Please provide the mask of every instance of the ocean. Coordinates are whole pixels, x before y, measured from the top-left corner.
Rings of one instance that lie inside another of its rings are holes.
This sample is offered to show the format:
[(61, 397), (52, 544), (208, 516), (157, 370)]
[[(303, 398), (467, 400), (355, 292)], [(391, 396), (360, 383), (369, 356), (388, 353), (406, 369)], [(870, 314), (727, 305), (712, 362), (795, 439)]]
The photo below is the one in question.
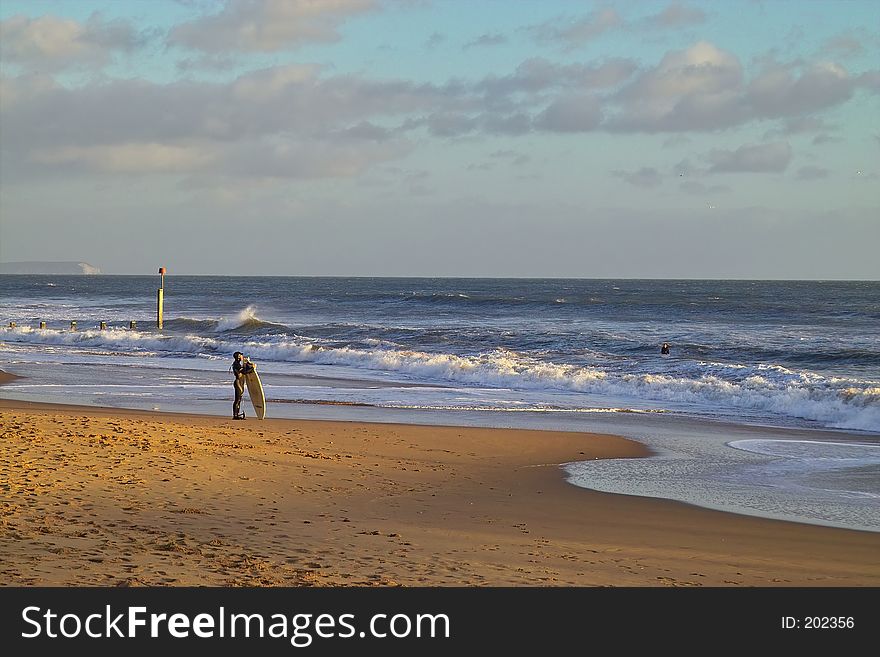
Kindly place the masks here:
[[(24, 377), (0, 388), (3, 398), (231, 415), (231, 354), (239, 349), (258, 364), (272, 417), (321, 417), (364, 420), (600, 431), (629, 436), (648, 444), (658, 456), (639, 460), (568, 465), (571, 483), (613, 492), (664, 497), (747, 513), (880, 531), (880, 282), (782, 281), (432, 279), (166, 276), (165, 323), (161, 332), (155, 326), (157, 276), (58, 276), (0, 275), (0, 368)], [(661, 343), (668, 342), (670, 354), (660, 354)]]

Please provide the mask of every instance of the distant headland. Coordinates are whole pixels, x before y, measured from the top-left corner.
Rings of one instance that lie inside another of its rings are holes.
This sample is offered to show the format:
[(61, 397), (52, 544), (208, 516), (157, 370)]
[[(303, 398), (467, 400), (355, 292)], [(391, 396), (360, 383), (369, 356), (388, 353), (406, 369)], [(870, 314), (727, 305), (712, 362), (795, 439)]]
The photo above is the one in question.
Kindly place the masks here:
[(43, 274), (66, 275), (94, 275), (101, 274), (101, 269), (85, 262), (62, 261), (23, 261), (21, 262), (14, 262), (0, 263), (0, 274)]

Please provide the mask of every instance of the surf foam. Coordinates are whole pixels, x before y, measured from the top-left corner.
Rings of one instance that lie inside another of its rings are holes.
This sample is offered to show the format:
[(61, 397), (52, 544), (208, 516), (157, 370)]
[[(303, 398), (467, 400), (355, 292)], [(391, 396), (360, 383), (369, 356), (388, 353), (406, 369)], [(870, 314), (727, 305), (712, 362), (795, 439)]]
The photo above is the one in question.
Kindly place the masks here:
[[(308, 338), (284, 336), (234, 340), (219, 333), (212, 337), (119, 329), (71, 331), (43, 330), (22, 327), (0, 329), (0, 338), (8, 342), (66, 346), (78, 349), (99, 348), (165, 355), (185, 354), (223, 356), (240, 349), (255, 360), (312, 363), (320, 365), (353, 367), (379, 372), (400, 374), (424, 382), (451, 382), (468, 386), (586, 393), (675, 404), (692, 404), (709, 409), (743, 409), (818, 422), (827, 427), (880, 432), (880, 382), (818, 375), (774, 366), (746, 366), (715, 363), (687, 362), (676, 373), (638, 372), (594, 366), (557, 363), (502, 348), (475, 355), (434, 353), (381, 346), (369, 349), (324, 345)], [(259, 319), (251, 306), (229, 320), (229, 326)]]

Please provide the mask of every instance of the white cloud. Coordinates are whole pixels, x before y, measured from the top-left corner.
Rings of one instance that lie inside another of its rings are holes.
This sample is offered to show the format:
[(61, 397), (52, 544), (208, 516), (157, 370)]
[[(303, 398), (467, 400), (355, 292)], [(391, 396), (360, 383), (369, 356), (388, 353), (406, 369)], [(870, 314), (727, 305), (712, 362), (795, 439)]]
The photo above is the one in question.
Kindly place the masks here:
[(49, 15), (34, 18), (18, 15), (0, 21), (0, 54), (5, 63), (18, 65), (27, 69), (56, 70), (79, 65), (103, 65), (110, 62), (115, 52), (129, 52), (143, 43), (146, 37), (137, 33), (127, 22), (119, 20), (106, 21), (98, 14), (93, 14), (85, 23)]
[(601, 105), (595, 96), (587, 95), (574, 95), (559, 97), (537, 117), (535, 123), (538, 127), (555, 132), (582, 132), (594, 130), (598, 127), (602, 119)]
[(559, 65), (544, 58), (539, 57), (526, 60), (519, 64), (514, 73), (504, 76), (487, 76), (476, 87), (494, 97), (501, 97), (514, 93), (533, 93), (552, 88), (587, 89), (613, 87), (628, 79), (637, 68), (632, 60), (617, 58), (605, 60), (592, 65), (580, 64)]
[(238, 100), (253, 102), (268, 102), (293, 89), (316, 83), (319, 67), (311, 65), (282, 65), (252, 72), (242, 76), (235, 80), (231, 87), (232, 96)]
[(645, 24), (650, 27), (669, 28), (675, 28), (703, 23), (706, 19), (706, 13), (700, 9), (674, 2), (660, 12), (645, 19)]
[(474, 47), (484, 47), (501, 45), (507, 43), (507, 37), (500, 33), (486, 33), (481, 35), (477, 38), (467, 43), (463, 47), (466, 49)]
[(603, 8), (596, 10), (585, 16), (578, 18), (564, 18), (546, 22), (529, 29), (537, 39), (542, 42), (558, 43), (568, 48), (576, 47), (594, 39), (606, 32), (623, 24), (623, 20), (614, 8)]
[(702, 41), (685, 50), (675, 51), (666, 54), (657, 67), (648, 71), (640, 76), (620, 94), (622, 98), (647, 99), (651, 100), (676, 99), (688, 94), (712, 94), (726, 91), (741, 84), (743, 77), (742, 67), (736, 56), (720, 49), (708, 42)]
[(831, 63), (815, 64), (799, 71), (796, 66), (767, 63), (760, 73), (748, 82), (737, 57), (707, 42), (700, 42), (685, 50), (667, 53), (657, 67), (646, 70), (621, 89), (615, 98), (617, 106), (606, 127), (618, 131), (705, 131), (737, 126), (757, 119), (795, 117), (823, 110), (841, 104), (850, 98), (857, 83), (870, 87), (873, 81), (864, 74), (855, 80), (841, 66)]
[(858, 35), (855, 30), (850, 30), (828, 39), (823, 43), (821, 51), (833, 55), (847, 57), (860, 55), (865, 52), (865, 48), (863, 44), (863, 38), (871, 38), (867, 35)]
[(37, 150), (32, 155), (33, 161), (44, 164), (55, 165), (75, 165), (102, 172), (121, 173), (190, 172), (201, 169), (210, 163), (215, 156), (211, 149), (205, 146), (163, 144), (157, 143), (127, 143), (121, 144), (94, 146), (68, 146)]
[(842, 67), (831, 63), (815, 64), (799, 76), (794, 75), (790, 67), (780, 66), (770, 66), (749, 83), (747, 91), (747, 99), (749, 106), (762, 116), (784, 116), (807, 113), (823, 109), (843, 102), (851, 96), (854, 86), (853, 80)]
[(339, 27), (350, 16), (375, 9), (377, 4), (371, 0), (228, 0), (220, 12), (202, 17), (175, 27), (169, 37), (170, 44), (210, 52), (269, 52), (292, 49), (311, 42), (332, 42), (340, 40)]
[(738, 92), (743, 85), (743, 72), (739, 60), (731, 53), (721, 50), (707, 42), (699, 42), (690, 48), (666, 54), (657, 67), (647, 70), (622, 89), (617, 98), (621, 105), (621, 112), (613, 121), (613, 127), (622, 130), (692, 130), (709, 129), (743, 121), (744, 113)]

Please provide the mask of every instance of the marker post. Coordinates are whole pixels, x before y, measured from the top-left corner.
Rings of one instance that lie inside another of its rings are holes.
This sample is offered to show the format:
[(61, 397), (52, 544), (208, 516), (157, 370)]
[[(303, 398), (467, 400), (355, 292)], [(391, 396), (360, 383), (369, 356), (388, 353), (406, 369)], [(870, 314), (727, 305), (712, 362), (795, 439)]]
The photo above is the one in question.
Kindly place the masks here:
[(157, 292), (157, 328), (161, 330), (163, 327), (163, 314), (164, 292), (164, 277), (166, 270), (163, 266), (159, 268), (160, 280), (160, 286)]

